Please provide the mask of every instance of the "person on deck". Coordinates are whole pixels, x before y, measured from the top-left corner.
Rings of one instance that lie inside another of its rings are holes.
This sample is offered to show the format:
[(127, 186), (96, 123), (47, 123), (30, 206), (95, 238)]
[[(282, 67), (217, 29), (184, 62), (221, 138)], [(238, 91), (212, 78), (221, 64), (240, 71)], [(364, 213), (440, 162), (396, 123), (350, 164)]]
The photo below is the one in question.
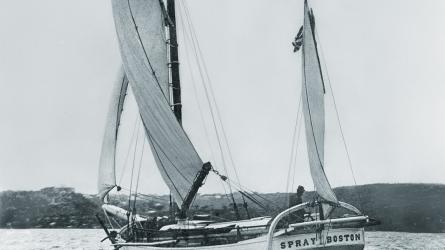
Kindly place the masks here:
[[(293, 193), (289, 195), (289, 199), (288, 204), (289, 202), (289, 208), (303, 203), (302, 199), (303, 193), (304, 195), (305, 190), (303, 186), (299, 185), (296, 193)], [(295, 214), (297, 218), (298, 221), (304, 221), (305, 210), (303, 209), (296, 211)]]

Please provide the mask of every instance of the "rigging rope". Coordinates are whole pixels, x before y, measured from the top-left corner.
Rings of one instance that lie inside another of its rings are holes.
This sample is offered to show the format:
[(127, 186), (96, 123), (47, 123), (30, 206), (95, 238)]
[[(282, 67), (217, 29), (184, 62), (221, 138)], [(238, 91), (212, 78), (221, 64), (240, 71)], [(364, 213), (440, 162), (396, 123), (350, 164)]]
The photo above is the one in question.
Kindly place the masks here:
[[(302, 116), (301, 114), (302, 112), (300, 108), (302, 99), (302, 97), (300, 94), (300, 100), (298, 106), (297, 116), (293, 138), (297, 140), (293, 142), (292, 148), (293, 147), (294, 147), (293, 151), (291, 153), (291, 157), (289, 165), (289, 169), (288, 172), (292, 172), (291, 176), (288, 176), (288, 184), (291, 177), (292, 178), (290, 190), (288, 189), (288, 185), (287, 183), (286, 189), (287, 195), (284, 197), (288, 198), (285, 200), (285, 204), (287, 204), (288, 209), (291, 205), (289, 201), (290, 201), (290, 197), (294, 189), (295, 178), (296, 170), (296, 162), (298, 154), (298, 150), (300, 142), (301, 129), (302, 125), (303, 122), (299, 122)], [(288, 216), (291, 214), (289, 211)]]
[(139, 163), (139, 167), (138, 172), (136, 185), (134, 197), (133, 207), (133, 211), (136, 211), (136, 203), (138, 191), (140, 176), (142, 164), (143, 154), (144, 156), (145, 141), (146, 143), (145, 138), (143, 141), (141, 153)]
[(246, 198), (253, 202), (255, 204), (262, 209), (267, 212), (270, 212), (270, 209), (269, 209), (256, 199), (254, 197), (247, 193), (242, 191), (239, 191), (242, 196), (246, 196)]
[[(212, 124), (216, 137), (218, 143), (217, 144), (219, 150), (222, 163), (226, 175), (228, 174), (228, 170), (227, 166), (230, 165), (233, 169), (237, 182), (241, 183), (237, 169), (231, 152), (228, 138), (221, 119), (221, 114), (215, 98), (215, 94), (202, 51), (198, 42), (196, 33), (186, 1), (178, 1), (179, 5), (183, 12), (182, 16), (180, 11), (179, 19), (183, 29), (184, 39), (191, 44), (191, 49), (194, 55), (196, 62), (202, 85), (211, 117)], [(235, 210), (237, 211), (236, 203), (233, 194), (232, 185), (236, 184), (232, 181), (226, 181)], [(255, 192), (251, 192), (256, 196), (270, 203), (271, 202)], [(242, 194), (242, 198), (245, 205), (247, 204)], [(229, 162), (226, 161), (225, 154), (227, 155)], [(239, 188), (239, 190), (248, 190), (244, 188)], [(194, 85), (195, 93), (197, 92)], [(241, 187), (241, 184), (237, 184)], [(213, 152), (211, 151), (213, 157)]]
[[(236, 183), (232, 183), (241, 195), (242, 198), (243, 196), (243, 201), (245, 201), (244, 198), (244, 196), (250, 200), (255, 204), (262, 208), (267, 212), (270, 212), (270, 209), (263, 204), (252, 196), (255, 195), (255, 194), (261, 198), (266, 200), (267, 202), (268, 203), (275, 204), (269, 200), (268, 200), (252, 191), (245, 189), (237, 185), (239, 184)], [(211, 170), (223, 180), (223, 182), (232, 182), (225, 176), (220, 174), (216, 169)], [(248, 211), (246, 208), (246, 213), (249, 217), (250, 216)], [(251, 195), (247, 192), (250, 192), (254, 195)], [(247, 203), (245, 203), (246, 205), (247, 207)]]
[(131, 174), (129, 195), (128, 204), (128, 211), (130, 211), (131, 207), (131, 199), (132, 187), (134, 174), (135, 162), (137, 148), (139, 137), (139, 130), (140, 126), (139, 125), (136, 134), (136, 138), (133, 157), (133, 162)]
[[(223, 137), (222, 141), (225, 145), (229, 159), (231, 163), (233, 168), (238, 182), (240, 182), (239, 176), (230, 149), (229, 141), (222, 122), (221, 117), (220, 111), (215, 96), (212, 83), (205, 61), (200, 45), (196, 37), (197, 37), (195, 29), (191, 20), (189, 12), (186, 1), (184, 0), (184, 8), (186, 16), (189, 23), (191, 33), (196, 45), (195, 49), (197, 49), (197, 54), (202, 63), (203, 71), (206, 77), (210, 92), (210, 97), (214, 103), (216, 114), (216, 118), (219, 123), (221, 129), (221, 133)], [(206, 89), (206, 95), (207, 93), (207, 87)], [(205, 81), (202, 82), (205, 83)]]
[[(210, 143), (210, 139), (209, 132), (207, 126), (205, 126), (205, 122), (204, 115), (202, 108), (198, 99), (199, 94), (195, 83), (196, 83), (192, 70), (189, 66), (188, 68), (189, 74), (191, 78), (192, 85), (195, 96), (194, 100), (195, 100), (200, 114), (201, 122), (203, 127), (206, 140), (212, 159), (216, 159), (214, 153), (212, 149), (212, 144)], [(184, 43), (185, 47), (186, 56), (185, 56), (187, 63), (187, 65), (192, 65), (188, 48), (188, 43)], [(182, 26), (184, 27), (184, 23), (183, 18), (180, 11), (178, 14), (179, 20)], [(184, 38), (188, 40), (188, 37), (185, 32), (185, 29), (181, 29)]]
[[(198, 96), (199, 96), (194, 75), (192, 70), (189, 66), (188, 68), (189, 74), (191, 78), (192, 85), (195, 96), (195, 100), (200, 114), (201, 123), (203, 127), (204, 133), (206, 138), (206, 142), (208, 147), (210, 151), (211, 159), (216, 159), (215, 154), (213, 150), (212, 144), (210, 142), (210, 134), (207, 127), (205, 122), (203, 110), (199, 101)], [(187, 65), (192, 65), (192, 64), (190, 60), (191, 55), (190, 54), (189, 47), (190, 39), (187, 35), (184, 28), (179, 30), (183, 31), (182, 32), (184, 38), (189, 41), (189, 43), (184, 43), (185, 49), (185, 57), (187, 61)], [(226, 197), (230, 202), (230, 198), (228, 195), (224, 182), (219, 182), (221, 185), (224, 191)], [(179, 18), (178, 18), (183, 28), (185, 26), (181, 12), (177, 12)]]
[[(140, 193), (138, 191), (137, 195), (138, 193), (138, 196), (146, 197), (147, 199), (145, 200), (148, 200), (148, 198), (158, 200), (158, 201), (169, 202), (167, 201), (169, 200), (165, 199), (152, 195)], [(129, 188), (125, 187), (122, 187), (123, 190), (125, 190), (129, 191)]]
[[(190, 40), (194, 50), (193, 51), (198, 68), (201, 78), (201, 82), (203, 87), (205, 91), (206, 100), (208, 104), (210, 113), (211, 114), (212, 122), (217, 139), (219, 148), (220, 149), (221, 159), (223, 164), (222, 164), (226, 171), (226, 164), (225, 159), (223, 153), (223, 149), (220, 136), (218, 132), (216, 120), (216, 116), (213, 110), (212, 106), (211, 99), (208, 88), (207, 88), (205, 80), (204, 73), (203, 73), (205, 70), (201, 64), (203, 64), (203, 63), (198, 55), (197, 48), (196, 42), (197, 44), (197, 42), (192, 29), (192, 25), (186, 9), (185, 4), (181, 4), (182, 2), (183, 1), (179, 1), (181, 7), (182, 6), (184, 10), (185, 17), (185, 21), (187, 22), (189, 29), (189, 35), (190, 37), (187, 36)], [(185, 29), (186, 25), (185, 27), (184, 25), (184, 31)], [(227, 175), (227, 170), (226, 173)]]
[[(138, 117), (136, 117), (134, 121), (134, 125), (131, 138), (130, 140), (130, 144), (128, 148), (124, 163), (124, 168), (119, 179), (118, 185), (120, 186), (122, 182), (122, 180), (126, 172), (126, 171), (128, 164), (127, 165), (129, 157), (131, 148), (132, 145), (135, 140), (134, 139), (136, 132), (137, 125), (140, 124), (136, 121), (138, 121)], [(138, 129), (139, 131), (139, 128)]]
[[(223, 167), (227, 175), (228, 171), (226, 161), (224, 156), (224, 152), (222, 144), (222, 139), (219, 133), (218, 128), (217, 121), (219, 121), (219, 124), (223, 131), (222, 123), (218, 116), (218, 112), (215, 113), (213, 109), (212, 100), (216, 108), (217, 105), (213, 95), (213, 91), (209, 91), (209, 88), (211, 88), (210, 80), (201, 51), (199, 47), (199, 43), (196, 37), (196, 35), (185, 1), (179, 1), (179, 5), (183, 8), (186, 23), (182, 18), (180, 19), (184, 28), (184, 32), (186, 32), (186, 27), (188, 27), (189, 36), (185, 36), (185, 39), (191, 41), (196, 62), (198, 67), (198, 71), (200, 75), (202, 85), (205, 91), (204, 91), (212, 120), (213, 127), (216, 135)], [(229, 189), (231, 197), (233, 202), (234, 208), (236, 213), (238, 213), (235, 200), (233, 196), (233, 192), (232, 188), (230, 184), (228, 184)], [(207, 77), (207, 84), (210, 86), (207, 89), (205, 77)], [(184, 25), (187, 24), (188, 26)]]
[(300, 96), (297, 108), (297, 117), (296, 117), (294, 129), (292, 139), (292, 144), (291, 148), (289, 164), (288, 171), (288, 176), (286, 184), (286, 188), (285, 191), (288, 192), (292, 190), (293, 190), (293, 180), (292, 183), (291, 190), (289, 190), (289, 184), (291, 176), (295, 176), (291, 174), (292, 169), (294, 174), (295, 174), (295, 162), (298, 146), (297, 147), (299, 140), (299, 128), (301, 127), (299, 122), (300, 118), (300, 114), (301, 112), (300, 107), (302, 99), (302, 98), (301, 94)]
[[(322, 59), (324, 68), (324, 70), (330, 91), (333, 102), (337, 120), (342, 140), (345, 150), (347, 156), (348, 164), (354, 183), (355, 186), (357, 186), (357, 183), (355, 175), (353, 168), (352, 162), (347, 145), (343, 131), (340, 119), (339, 114), (334, 95), (333, 90), (329, 76), (328, 70), (326, 64), (326, 60), (325, 60), (323, 51), (318, 34), (317, 30), (315, 30), (315, 34), (317, 38), (321, 52)], [(357, 190), (358, 199), (359, 207), (360, 205), (360, 210), (362, 210), (362, 200), (361, 195), (359, 190)]]
[(281, 208), (273, 201), (268, 199), (263, 196), (258, 194), (258, 193), (248, 189), (239, 184), (228, 179), (228, 181), (232, 183), (238, 191), (243, 191), (246, 193), (251, 193), (252, 196), (256, 196), (256, 197), (260, 198), (266, 202), (266, 204), (271, 204), (276, 210), (280, 210)]
[[(155, 157), (157, 157), (159, 161), (161, 166), (164, 170), (165, 173), (167, 177), (170, 181), (178, 194), (182, 200), (184, 199), (176, 186), (168, 173), (159, 155), (158, 151), (154, 145), (154, 143), (156, 143), (148, 130), (146, 130), (147, 134), (147, 138), (148, 138), (151, 144), (153, 149)], [(188, 181), (182, 174), (178, 169), (171, 161), (166, 155), (162, 149), (159, 150), (165, 155), (167, 159), (181, 175), (182, 177)]]
[(142, 42), (142, 38), (141, 38), (139, 30), (134, 17), (132, 9), (130, 4), (130, 0), (127, 0), (128, 6), (128, 7), (133, 24), (134, 24), (136, 33), (138, 38), (138, 42), (140, 43), (141, 47), (142, 48), (149, 67), (149, 70), (151, 70), (151, 76), (153, 77), (161, 91), (163, 95), (168, 104), (169, 102), (167, 94), (169, 93), (166, 94), (161, 86), (161, 84), (158, 79), (155, 71), (150, 61), (148, 54), (144, 45)]

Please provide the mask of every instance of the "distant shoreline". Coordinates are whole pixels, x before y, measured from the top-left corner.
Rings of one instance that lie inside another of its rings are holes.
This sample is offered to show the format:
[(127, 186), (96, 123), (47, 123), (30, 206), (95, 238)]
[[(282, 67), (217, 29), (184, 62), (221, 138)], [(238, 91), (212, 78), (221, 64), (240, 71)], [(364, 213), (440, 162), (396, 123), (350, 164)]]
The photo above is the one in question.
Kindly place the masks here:
[[(366, 214), (381, 221), (381, 225), (368, 228), (369, 231), (409, 232), (422, 233), (445, 233), (445, 192), (445, 185), (437, 184), (380, 184), (341, 187), (334, 189), (339, 200), (355, 205)], [(73, 188), (62, 188), (50, 187), (35, 191), (6, 191), (0, 192), (0, 229), (99, 229), (100, 227), (94, 215), (98, 214), (102, 215), (101, 203), (96, 196), (76, 193)], [(199, 195), (192, 208), (191, 212), (209, 214), (229, 220), (234, 219), (234, 214), (228, 201), (220, 194), (204, 194)], [(148, 214), (152, 216), (163, 216), (168, 214), (168, 195), (162, 195), (146, 200), (138, 200), (137, 211), (142, 214)], [(261, 195), (276, 207), (286, 208), (287, 193), (266, 193)], [(248, 200), (248, 209), (252, 217), (269, 215)], [(128, 196), (120, 195), (112, 197), (113, 204), (124, 207), (128, 206)], [(242, 200), (240, 193), (234, 193), (235, 198), (240, 208)], [(313, 192), (306, 192), (302, 200), (309, 200), (313, 196)], [(240, 211), (242, 216), (247, 218), (244, 211)]]

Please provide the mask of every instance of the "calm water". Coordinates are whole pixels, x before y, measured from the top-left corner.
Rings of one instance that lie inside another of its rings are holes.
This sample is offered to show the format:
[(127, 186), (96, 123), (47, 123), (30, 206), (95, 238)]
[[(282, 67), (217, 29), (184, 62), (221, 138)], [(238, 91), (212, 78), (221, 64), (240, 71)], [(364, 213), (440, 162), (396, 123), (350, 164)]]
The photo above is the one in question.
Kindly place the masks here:
[[(63, 250), (67, 249), (86, 250), (111, 250), (108, 241), (102, 243), (98, 242), (104, 237), (103, 231), (95, 229), (42, 229), (20, 230), (14, 230), (0, 229), (0, 250), (23, 250), (52, 249), (58, 249)], [(428, 234), (410, 233), (388, 232), (366, 232), (367, 250), (382, 249), (445, 249), (445, 234)]]

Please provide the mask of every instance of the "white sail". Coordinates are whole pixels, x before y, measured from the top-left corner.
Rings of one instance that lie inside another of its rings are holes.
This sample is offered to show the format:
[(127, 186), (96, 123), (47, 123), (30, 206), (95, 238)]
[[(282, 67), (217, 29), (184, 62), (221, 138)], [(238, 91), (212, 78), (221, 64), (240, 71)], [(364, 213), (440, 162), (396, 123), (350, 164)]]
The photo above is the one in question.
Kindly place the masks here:
[(305, 123), (307, 146), (311, 175), (315, 186), (316, 192), (324, 199), (336, 203), (338, 202), (336, 196), (331, 187), (324, 171), (324, 146), (325, 124), (324, 97), (324, 85), (318, 57), (316, 43), (313, 28), (314, 23), (311, 24), (311, 14), (307, 4), (305, 1), (304, 31), (303, 36), (303, 58), (304, 78), (302, 90), (303, 106), (303, 110), (305, 119)]
[(114, 18), (124, 67), (132, 88), (152, 151), (162, 177), (172, 193), (176, 203), (180, 206), (188, 193), (197, 174), (201, 169), (203, 164), (201, 160), (186, 134), (176, 119), (170, 107), (169, 96), (166, 87), (169, 83), (169, 77), (167, 55), (167, 45), (165, 40), (164, 27), (165, 17), (159, 0), (112, 0)]
[(98, 184), (98, 195), (102, 201), (107, 194), (107, 193), (116, 186), (115, 161), (116, 145), (119, 125), (124, 102), (126, 96), (128, 84), (128, 79), (126, 78), (124, 70), (121, 68), (118, 75), (113, 91), (108, 113), (104, 135), (100, 159), (99, 165)]

